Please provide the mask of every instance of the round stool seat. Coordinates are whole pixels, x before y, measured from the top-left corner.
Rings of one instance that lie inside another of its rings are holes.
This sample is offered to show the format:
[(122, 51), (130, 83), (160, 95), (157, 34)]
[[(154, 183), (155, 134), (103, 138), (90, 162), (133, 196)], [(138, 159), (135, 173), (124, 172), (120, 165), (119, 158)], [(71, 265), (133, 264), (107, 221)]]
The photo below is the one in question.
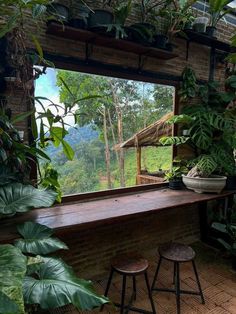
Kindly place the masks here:
[(161, 245), (159, 248), (159, 252), (160, 256), (168, 260), (176, 262), (187, 262), (193, 260), (195, 257), (195, 253), (193, 249), (190, 246), (178, 243), (171, 242)]
[(141, 255), (134, 253), (128, 253), (130, 254), (125, 254), (119, 255), (115, 257), (111, 260), (111, 266), (118, 272), (122, 274), (129, 275), (134, 275), (142, 273), (146, 271), (149, 265), (147, 260), (142, 257)]

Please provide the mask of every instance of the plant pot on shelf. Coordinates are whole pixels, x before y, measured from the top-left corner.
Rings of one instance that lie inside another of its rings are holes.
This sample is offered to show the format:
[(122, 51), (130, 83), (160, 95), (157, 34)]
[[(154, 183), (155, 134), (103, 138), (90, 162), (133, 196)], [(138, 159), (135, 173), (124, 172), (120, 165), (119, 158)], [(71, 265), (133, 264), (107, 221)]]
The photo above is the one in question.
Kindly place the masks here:
[(236, 190), (236, 175), (232, 176), (227, 176), (226, 185), (226, 189), (229, 190)]
[(191, 177), (183, 175), (182, 176), (184, 185), (189, 189), (193, 190), (197, 193), (221, 193), (221, 192), (224, 188), (226, 184), (226, 179), (228, 179), (224, 176), (221, 176), (213, 175), (209, 177), (205, 178), (199, 177)]
[(92, 30), (102, 26), (108, 25), (113, 23), (114, 17), (113, 13), (107, 10), (103, 9), (96, 9), (98, 10), (94, 10), (94, 12), (90, 12), (88, 20), (88, 28)]
[(55, 19), (55, 21), (53, 17), (51, 20), (52, 21), (68, 22), (69, 18), (69, 10), (67, 6), (57, 3), (53, 3), (47, 6), (47, 12), (52, 15)]
[(200, 33), (205, 33), (206, 31), (206, 27), (209, 19), (206, 17), (197, 17), (194, 22), (193, 26), (193, 30)]
[(211, 26), (207, 26), (206, 29), (206, 34), (211, 37), (216, 37), (216, 29), (217, 31), (216, 27)]
[(169, 188), (175, 190), (179, 190), (183, 188), (183, 183), (181, 179), (177, 180), (173, 180), (169, 181)]
[(88, 24), (88, 20), (91, 10), (85, 5), (81, 3), (80, 4), (78, 8), (78, 12), (72, 12), (71, 17), (69, 21), (69, 25), (76, 28), (82, 29), (86, 29)]

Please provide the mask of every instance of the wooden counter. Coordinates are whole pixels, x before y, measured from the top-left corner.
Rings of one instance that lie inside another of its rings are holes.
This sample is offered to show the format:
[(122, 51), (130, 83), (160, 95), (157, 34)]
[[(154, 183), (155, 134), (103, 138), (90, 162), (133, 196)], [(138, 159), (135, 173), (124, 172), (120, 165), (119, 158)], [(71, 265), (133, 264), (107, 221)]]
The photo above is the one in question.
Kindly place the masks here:
[(221, 194), (198, 194), (189, 190), (183, 190), (179, 191), (166, 188), (165, 189), (153, 190), (140, 193), (131, 194), (84, 202), (55, 206), (51, 208), (32, 210), (22, 215), (18, 215), (12, 218), (2, 219), (0, 223), (0, 242), (3, 243), (11, 240), (17, 237), (16, 228), (17, 224), (27, 221), (34, 221), (48, 226), (55, 229), (57, 234), (78, 230), (86, 229), (116, 222), (120, 222), (126, 219), (132, 219), (132, 217), (143, 216), (172, 208), (187, 206), (193, 204), (203, 204), (209, 201), (223, 198), (234, 195), (234, 191), (226, 191)]

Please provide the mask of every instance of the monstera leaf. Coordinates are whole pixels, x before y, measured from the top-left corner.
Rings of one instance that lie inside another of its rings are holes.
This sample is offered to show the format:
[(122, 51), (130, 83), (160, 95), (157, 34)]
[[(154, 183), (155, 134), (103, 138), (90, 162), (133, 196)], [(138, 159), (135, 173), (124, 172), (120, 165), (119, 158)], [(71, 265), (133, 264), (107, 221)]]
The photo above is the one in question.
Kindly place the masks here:
[(24, 306), (22, 288), (22, 284), (26, 271), (27, 258), (20, 252), (20, 250), (11, 245), (0, 245), (0, 314), (24, 314)]
[(91, 282), (76, 277), (71, 267), (64, 263), (61, 259), (51, 258), (43, 258), (43, 262), (33, 276), (26, 276), (23, 283), (24, 299), (26, 304), (40, 304), (41, 309), (47, 309), (60, 307), (69, 304), (73, 304), (78, 310), (89, 310), (108, 302), (108, 299), (102, 296), (97, 295), (92, 286)]
[(36, 255), (45, 255), (56, 251), (62, 249), (69, 249), (63, 242), (56, 238), (51, 237), (53, 233), (53, 229), (49, 228), (46, 226), (37, 223), (31, 222), (26, 222), (16, 227), (18, 231), (24, 239), (20, 239), (15, 241), (15, 246), (19, 248), (23, 253), (28, 253)]
[(30, 185), (24, 185), (20, 183), (14, 183), (4, 186), (0, 187), (0, 214), (13, 215), (18, 212), (25, 212), (33, 208), (46, 207), (50, 207), (54, 202), (57, 194), (53, 191), (49, 190), (41, 190), (37, 189)]

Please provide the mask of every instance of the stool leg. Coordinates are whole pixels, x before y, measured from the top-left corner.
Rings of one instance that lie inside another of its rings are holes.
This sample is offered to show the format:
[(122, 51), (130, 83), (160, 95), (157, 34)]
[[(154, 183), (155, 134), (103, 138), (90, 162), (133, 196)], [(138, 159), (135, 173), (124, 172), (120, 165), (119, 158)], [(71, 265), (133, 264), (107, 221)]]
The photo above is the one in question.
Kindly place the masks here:
[(177, 314), (180, 314), (180, 280), (179, 267), (179, 263), (177, 262), (175, 262), (176, 266), (175, 265), (176, 271), (175, 285), (176, 293), (176, 300), (177, 310)]
[(198, 275), (196, 267), (194, 260), (192, 260), (192, 263), (196, 279), (198, 287), (202, 302), (202, 304), (205, 304), (205, 302), (203, 294), (201, 287), (200, 281)]
[(123, 314), (124, 310), (125, 295), (126, 289), (126, 275), (123, 275), (122, 291), (121, 300), (120, 314)]
[(134, 300), (136, 300), (136, 279), (134, 275), (132, 279), (133, 279), (133, 292)]
[(145, 276), (145, 280), (147, 288), (150, 301), (152, 309), (153, 314), (156, 314), (156, 312), (153, 300), (151, 291), (148, 278), (147, 273), (146, 271), (144, 275)]
[(161, 264), (162, 261), (162, 257), (160, 257), (156, 270), (152, 284), (151, 289), (152, 290), (154, 290), (156, 279), (157, 281), (157, 278)]
[(176, 263), (174, 263), (174, 267), (173, 280), (173, 284), (175, 284), (176, 274)]
[[(111, 283), (114, 271), (112, 267), (111, 269), (108, 281), (105, 292), (104, 296), (106, 296), (107, 297)], [(100, 309), (100, 311), (102, 311), (104, 307), (104, 305), (102, 305)]]

